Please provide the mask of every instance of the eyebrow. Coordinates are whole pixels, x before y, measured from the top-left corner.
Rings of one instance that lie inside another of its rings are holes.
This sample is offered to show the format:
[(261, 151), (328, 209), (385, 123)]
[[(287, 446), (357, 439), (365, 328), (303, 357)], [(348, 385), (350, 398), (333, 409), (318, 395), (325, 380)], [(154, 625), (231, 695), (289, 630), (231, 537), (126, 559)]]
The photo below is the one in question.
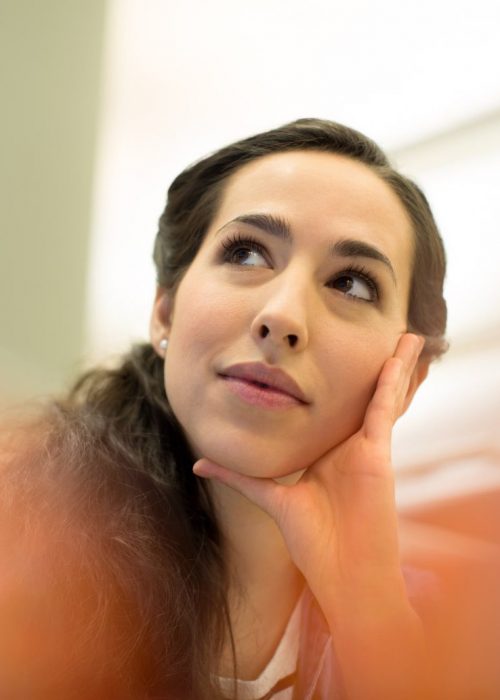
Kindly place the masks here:
[(331, 246), (332, 255), (338, 255), (342, 257), (361, 257), (371, 259), (383, 263), (388, 269), (395, 283), (397, 282), (395, 272), (390, 259), (376, 247), (359, 240), (353, 239), (341, 239)]
[(290, 241), (292, 238), (291, 228), (289, 223), (283, 218), (275, 215), (267, 214), (257, 214), (245, 214), (237, 217), (221, 228), (224, 228), (232, 223), (242, 223), (256, 227), (272, 235), (280, 238), (286, 241)]
[[(330, 246), (330, 253), (334, 256), (347, 257), (359, 257), (371, 259), (384, 264), (388, 269), (395, 283), (396, 283), (396, 275), (392, 264), (389, 258), (381, 251), (373, 245), (357, 239), (340, 239)], [(291, 226), (284, 218), (278, 216), (267, 214), (259, 214), (257, 213), (240, 215), (223, 226), (217, 233), (219, 233), (229, 225), (235, 223), (242, 223), (256, 227), (267, 233), (277, 237), (285, 241), (291, 241), (292, 237)]]

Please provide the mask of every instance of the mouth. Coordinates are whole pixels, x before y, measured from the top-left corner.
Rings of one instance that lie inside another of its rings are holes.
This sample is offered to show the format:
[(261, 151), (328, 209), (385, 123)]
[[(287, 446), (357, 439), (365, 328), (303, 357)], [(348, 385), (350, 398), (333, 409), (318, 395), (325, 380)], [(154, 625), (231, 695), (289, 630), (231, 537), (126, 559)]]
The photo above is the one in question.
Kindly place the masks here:
[(241, 390), (246, 390), (246, 396), (250, 396), (250, 392), (254, 392), (253, 396), (263, 398), (267, 395), (269, 399), (273, 398), (280, 404), (310, 404), (302, 390), (292, 377), (281, 369), (260, 363), (241, 363), (230, 366), (219, 372), (219, 376)]

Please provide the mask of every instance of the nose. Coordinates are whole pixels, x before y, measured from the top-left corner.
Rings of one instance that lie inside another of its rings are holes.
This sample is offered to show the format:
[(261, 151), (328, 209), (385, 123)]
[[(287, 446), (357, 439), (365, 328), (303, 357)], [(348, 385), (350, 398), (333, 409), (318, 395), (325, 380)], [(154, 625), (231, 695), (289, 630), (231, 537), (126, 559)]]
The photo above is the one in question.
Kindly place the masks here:
[(307, 292), (304, 286), (290, 280), (282, 282), (276, 278), (271, 284), (263, 304), (254, 318), (251, 327), (251, 334), (256, 343), (269, 351), (282, 349), (291, 349), (296, 352), (305, 348), (309, 341), (306, 307), (307, 307)]

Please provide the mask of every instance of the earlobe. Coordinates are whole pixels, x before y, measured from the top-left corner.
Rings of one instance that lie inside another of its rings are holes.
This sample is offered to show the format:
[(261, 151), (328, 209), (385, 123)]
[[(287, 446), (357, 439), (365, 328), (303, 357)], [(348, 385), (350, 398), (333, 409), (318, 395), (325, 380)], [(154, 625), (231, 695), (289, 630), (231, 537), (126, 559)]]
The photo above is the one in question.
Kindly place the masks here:
[(153, 346), (158, 355), (164, 357), (164, 351), (161, 344), (165, 339), (169, 337), (171, 325), (172, 310), (173, 310), (172, 298), (168, 290), (162, 287), (157, 287), (154, 304), (153, 305), (150, 323), (150, 339)]

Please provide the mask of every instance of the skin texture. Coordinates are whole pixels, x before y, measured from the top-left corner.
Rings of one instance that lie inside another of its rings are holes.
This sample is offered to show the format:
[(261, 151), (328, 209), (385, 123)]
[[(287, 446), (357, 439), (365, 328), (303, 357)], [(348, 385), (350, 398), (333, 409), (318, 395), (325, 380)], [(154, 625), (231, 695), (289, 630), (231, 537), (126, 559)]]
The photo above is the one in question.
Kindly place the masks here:
[[(195, 473), (229, 487), (260, 507), (277, 525), (292, 560), (305, 579), (321, 608), (333, 636), (335, 649), (348, 697), (353, 700), (373, 698), (418, 700), (436, 698), (429, 670), (423, 626), (408, 600), (400, 565), (397, 516), (390, 453), (390, 439), (393, 426), (405, 403), (423, 341), (413, 335), (405, 334), (398, 345), (395, 355), (384, 364), (374, 395), (367, 408), (364, 421), (359, 430), (309, 467), (294, 485), (283, 485), (272, 479), (250, 477), (203, 459), (194, 465)], [(364, 663), (360, 671), (360, 657)]]
[[(352, 700), (374, 698), (416, 700), (426, 696), (422, 627), (407, 599), (400, 563), (390, 446), (393, 423), (405, 411), (427, 371), (427, 363), (418, 360), (424, 341), (405, 332), (414, 238), (405, 212), (395, 194), (367, 167), (340, 156), (314, 152), (292, 152), (264, 157), (245, 166), (231, 178), (216, 216), (197, 255), (173, 297), (158, 289), (151, 325), (152, 340), (158, 351), (161, 337), (170, 337), (165, 359), (165, 382), (169, 399), (198, 459), (193, 469), (198, 476), (210, 479), (234, 581), (229, 597), (240, 678), (254, 678), (269, 660), (299, 593), (297, 571), (304, 578), (320, 606), (332, 632), (348, 695)], [(251, 404), (230, 390), (218, 373), (240, 362), (258, 362), (285, 370), (299, 385), (308, 401), (276, 409)], [(233, 223), (236, 217), (262, 213), (287, 219), (292, 235), (291, 242), (266, 233), (254, 225)], [(381, 251), (393, 268), (367, 257), (330, 255), (331, 247), (346, 239), (354, 239)], [(241, 242), (223, 254), (233, 236), (256, 239), (260, 247), (254, 251)], [(378, 281), (377, 295), (366, 284), (366, 274)], [(353, 264), (363, 268), (355, 274), (347, 269)], [(363, 674), (359, 670), (360, 652), (363, 657)]]
[[(406, 325), (413, 237), (406, 213), (392, 190), (364, 165), (336, 155), (313, 152), (291, 152), (264, 157), (240, 169), (229, 182), (221, 206), (196, 257), (181, 282), (174, 300), (160, 290), (153, 323), (156, 347), (162, 335), (170, 337), (165, 365), (166, 389), (171, 404), (196, 453), (242, 473), (255, 476), (282, 476), (306, 467), (359, 428), (385, 359), (392, 355)], [(258, 362), (285, 370), (299, 385), (310, 403), (277, 410), (255, 408), (234, 395), (217, 374), (237, 362)], [(363, 297), (356, 299), (331, 286), (333, 278), (354, 263), (379, 281), (379, 297), (373, 303), (365, 300), (369, 290), (362, 278), (355, 278), (355, 292)], [(362, 257), (329, 256), (329, 247), (343, 239), (356, 239), (378, 247), (392, 262), (396, 281), (383, 263)], [(280, 240), (249, 224), (231, 223), (236, 217), (247, 214), (261, 213), (284, 217), (291, 224), (292, 242)], [(220, 261), (224, 247), (234, 235), (251, 236), (266, 248), (266, 256), (249, 252), (242, 265)], [(298, 339), (292, 348), (287, 338), (292, 333)], [(262, 338), (264, 325), (270, 332)]]

